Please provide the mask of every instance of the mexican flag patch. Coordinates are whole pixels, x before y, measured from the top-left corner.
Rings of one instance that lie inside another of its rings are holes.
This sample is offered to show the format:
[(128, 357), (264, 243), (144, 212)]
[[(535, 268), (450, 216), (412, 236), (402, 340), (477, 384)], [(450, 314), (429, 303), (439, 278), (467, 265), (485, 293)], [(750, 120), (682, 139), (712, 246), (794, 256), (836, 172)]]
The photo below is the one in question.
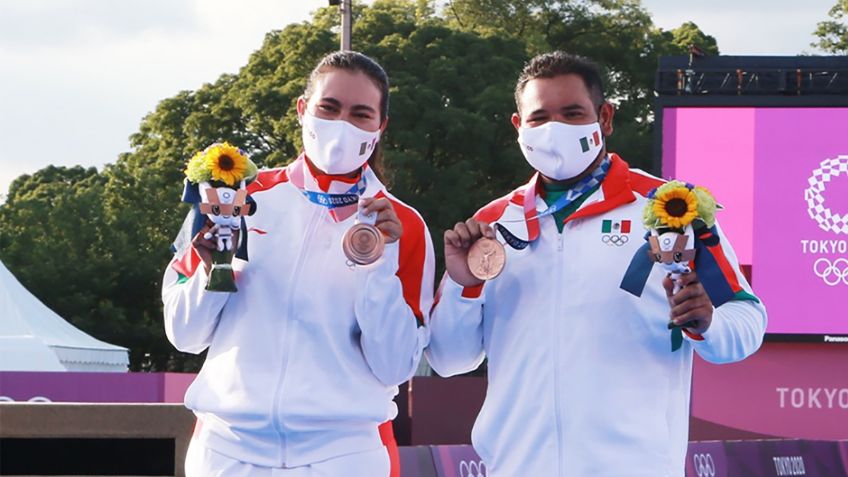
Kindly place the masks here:
[(588, 152), (592, 147), (596, 147), (601, 144), (601, 140), (600, 135), (596, 130), (591, 136), (586, 136), (579, 139), (580, 144), (581, 146), (582, 152)]
[(603, 220), (602, 225), (602, 233), (609, 234), (613, 233), (620, 234), (629, 234), (631, 231), (631, 220), (621, 220), (617, 221), (609, 220)]

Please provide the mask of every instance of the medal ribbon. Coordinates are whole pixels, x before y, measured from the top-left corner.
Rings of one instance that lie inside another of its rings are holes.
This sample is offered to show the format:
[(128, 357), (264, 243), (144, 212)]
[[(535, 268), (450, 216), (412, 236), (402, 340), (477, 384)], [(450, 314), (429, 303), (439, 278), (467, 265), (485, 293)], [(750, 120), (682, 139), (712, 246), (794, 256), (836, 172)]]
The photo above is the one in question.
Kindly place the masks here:
[[(360, 180), (349, 189), (346, 193), (338, 194), (319, 192), (302, 189), (301, 191), (307, 199), (316, 204), (325, 207), (330, 210), (334, 209), (358, 204), (359, 200), (364, 195), (367, 185), (366, 177), (363, 175)], [(362, 223), (372, 225), (376, 223), (377, 213), (363, 214), (362, 209), (357, 209), (357, 223)]]
[(346, 193), (338, 194), (320, 192), (303, 189), (301, 191), (307, 199), (316, 204), (331, 210), (337, 208), (353, 205), (357, 204), (361, 196), (364, 192), (366, 188), (366, 180), (363, 174), (361, 179), (349, 189)]
[(539, 178), (538, 172), (527, 188), (524, 195), (524, 213), (528, 231), (528, 240), (519, 239), (500, 223), (518, 222), (513, 220), (504, 220), (494, 224), (505, 240), (513, 249), (520, 250), (525, 248), (539, 237), (540, 231), (539, 219), (546, 216), (551, 215), (567, 207), (603, 181), (609, 170), (611, 163), (608, 155), (591, 174), (576, 184), (546, 209), (540, 212), (536, 211), (536, 194)]

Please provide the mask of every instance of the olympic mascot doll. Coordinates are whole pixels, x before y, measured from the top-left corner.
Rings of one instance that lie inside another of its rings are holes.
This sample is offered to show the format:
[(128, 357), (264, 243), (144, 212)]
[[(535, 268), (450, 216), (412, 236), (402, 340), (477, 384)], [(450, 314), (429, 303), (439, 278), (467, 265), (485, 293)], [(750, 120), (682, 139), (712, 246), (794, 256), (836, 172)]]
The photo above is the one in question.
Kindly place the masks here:
[[(244, 216), (255, 213), (256, 204), (248, 196), (246, 186), (257, 175), (257, 167), (244, 152), (226, 142), (211, 145), (191, 158), (185, 171), (186, 176), (183, 200), (194, 205), (182, 228), (187, 231), (182, 240), (183, 247), (206, 225), (210, 226), (203, 238), (215, 240), (218, 249), (213, 252), (213, 263), (207, 286), (207, 290), (233, 292), (237, 291), (231, 262), (234, 256), (247, 261), (247, 236)], [(236, 230), (240, 230), (238, 243), (233, 242)], [(180, 248), (176, 242), (174, 248)]]
[[(658, 264), (663, 267), (675, 283), (674, 294), (680, 290), (676, 280), (683, 274), (688, 273), (694, 268), (709, 297), (716, 307), (734, 297), (734, 291), (729, 286), (716, 260), (719, 247), (719, 236), (715, 227), (715, 213), (719, 207), (711, 193), (705, 188), (674, 180), (667, 183), (650, 192), (643, 213), (643, 223), (648, 231), (645, 237), (647, 242), (637, 251), (621, 283), (621, 288), (637, 296), (641, 295), (653, 265)], [(670, 322), (672, 351), (680, 349), (683, 339), (681, 329)]]

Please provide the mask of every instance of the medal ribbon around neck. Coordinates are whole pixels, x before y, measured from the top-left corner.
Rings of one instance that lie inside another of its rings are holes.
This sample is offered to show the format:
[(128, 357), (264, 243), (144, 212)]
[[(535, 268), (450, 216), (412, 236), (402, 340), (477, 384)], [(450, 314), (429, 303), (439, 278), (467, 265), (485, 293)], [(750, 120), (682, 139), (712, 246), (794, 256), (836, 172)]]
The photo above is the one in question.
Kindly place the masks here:
[(300, 190), (306, 198), (316, 204), (325, 207), (330, 210), (338, 208), (357, 204), (367, 188), (367, 183), (364, 174), (361, 179), (355, 184), (345, 193), (340, 194), (312, 191), (305, 189)]
[[(556, 201), (543, 211), (537, 213), (536, 204), (536, 192), (539, 179), (538, 172), (532, 179), (525, 192), (523, 205), (525, 218), (518, 220), (502, 220), (493, 224), (509, 246), (517, 250), (523, 250), (539, 237), (540, 233), (539, 219), (564, 209), (602, 182), (608, 172), (611, 162), (606, 156), (599, 166), (587, 177), (583, 179), (568, 190)], [(527, 224), (528, 234), (528, 240), (520, 239), (510, 232), (502, 223), (514, 223), (522, 221)]]

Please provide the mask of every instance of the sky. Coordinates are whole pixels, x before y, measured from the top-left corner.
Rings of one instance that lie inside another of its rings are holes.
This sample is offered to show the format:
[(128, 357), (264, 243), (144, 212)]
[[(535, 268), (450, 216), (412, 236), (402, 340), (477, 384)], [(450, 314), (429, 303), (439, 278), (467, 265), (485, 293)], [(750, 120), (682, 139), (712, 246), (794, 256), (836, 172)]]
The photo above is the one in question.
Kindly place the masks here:
[[(234, 73), (247, 62), (250, 53), (259, 48), (266, 32), (309, 19), (311, 12), (327, 4), (323, 0), (19, 0), (0, 0), (0, 129), (0, 196), (6, 193), (12, 180), (22, 174), (31, 174), (48, 165), (100, 167), (130, 150), (129, 136), (137, 130), (142, 118), (154, 109), (158, 102), (183, 90), (192, 90), (216, 79), (223, 73)], [(789, 55), (818, 52), (810, 46), (817, 22), (824, 20), (836, 0), (770, 0), (766, 9), (753, 6), (762, 2), (731, 0), (641, 0), (659, 28), (670, 29), (692, 20), (705, 32), (715, 37), (723, 55)]]

